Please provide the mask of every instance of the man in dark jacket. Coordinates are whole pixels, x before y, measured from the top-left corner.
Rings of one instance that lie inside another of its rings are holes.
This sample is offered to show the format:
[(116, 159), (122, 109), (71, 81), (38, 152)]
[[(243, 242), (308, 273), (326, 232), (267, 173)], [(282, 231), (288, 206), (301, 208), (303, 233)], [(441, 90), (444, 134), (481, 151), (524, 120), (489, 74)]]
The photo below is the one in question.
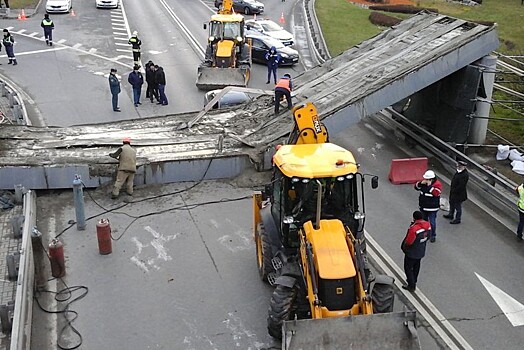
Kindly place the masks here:
[(118, 170), (116, 179), (112, 193), (112, 198), (114, 199), (118, 197), (121, 188), (124, 183), (126, 183), (126, 191), (128, 195), (133, 195), (133, 183), (136, 171), (136, 150), (130, 146), (131, 142), (130, 138), (123, 138), (123, 146), (121, 147), (113, 153), (110, 153), (109, 156), (119, 160)]
[(146, 70), (146, 81), (147, 83), (146, 98), (149, 98), (152, 104), (154, 97), (159, 103), (158, 89), (158, 85), (155, 80), (155, 72), (154, 63), (150, 60), (146, 65), (145, 72)]
[(280, 104), (281, 99), (285, 96), (288, 104), (288, 109), (292, 108), (291, 92), (293, 88), (290, 74), (286, 73), (278, 82), (275, 87), (275, 102), (274, 111), (276, 116), (279, 112)]
[[(467, 201), (467, 183), (469, 179), (469, 175), (467, 169), (467, 163), (463, 161), (458, 161), (457, 166), (457, 170), (452, 179), (451, 184), (449, 199), (450, 207), (448, 215), (443, 215), (443, 217), (447, 219), (451, 219), (450, 224), (461, 224), (462, 206), (462, 202)], [(456, 210), (456, 216), (454, 215)]]
[(274, 83), (277, 84), (277, 71), (278, 65), (281, 59), (281, 57), (274, 46), (273, 45), (267, 53), (266, 52), (265, 58), (267, 62), (268, 73), (267, 80), (266, 84), (269, 84), (271, 79), (271, 75), (272, 73), (274, 79)]
[(442, 190), (442, 184), (437, 178), (433, 170), (427, 170), (423, 176), (423, 180), (417, 182), (414, 187), (414, 189), (420, 192), (419, 197), (419, 206), (420, 210), (423, 214), (423, 219), (429, 221), (431, 227), (430, 242), (436, 242), (436, 221), (437, 213), (440, 207), (440, 198)]
[(404, 260), (404, 269), (406, 276), (407, 285), (403, 285), (402, 288), (412, 292), (416, 291), (416, 285), (420, 268), (421, 259), (425, 256), (426, 244), (431, 227), (429, 222), (423, 220), (423, 215), (421, 211), (415, 211), (413, 214), (413, 220), (401, 245), (401, 248), (405, 255)]
[(165, 74), (162, 67), (155, 65), (155, 80), (157, 84), (158, 88), (160, 102), (159, 100), (158, 104), (163, 105), (168, 105), (168, 101), (166, 96), (165, 93), (165, 87), (166, 83)]
[(54, 29), (54, 22), (49, 18), (49, 14), (45, 13), (44, 18), (41, 22), (41, 27), (43, 28), (44, 32), (44, 36), (46, 43), (46, 45), (52, 46), (53, 45), (52, 36), (52, 32)]
[(143, 78), (142, 74), (139, 70), (141, 66), (135, 65), (132, 72), (129, 74), (128, 78), (128, 82), (131, 84), (133, 92), (134, 106), (137, 107), (141, 104), (140, 100), (141, 92), (141, 88), (143, 84)]
[(120, 108), (118, 106), (118, 94), (121, 92), (119, 79), (116, 75), (117, 70), (116, 68), (112, 68), (109, 75), (109, 83), (110, 89), (112, 96), (112, 103), (113, 111), (117, 112), (121, 112)]

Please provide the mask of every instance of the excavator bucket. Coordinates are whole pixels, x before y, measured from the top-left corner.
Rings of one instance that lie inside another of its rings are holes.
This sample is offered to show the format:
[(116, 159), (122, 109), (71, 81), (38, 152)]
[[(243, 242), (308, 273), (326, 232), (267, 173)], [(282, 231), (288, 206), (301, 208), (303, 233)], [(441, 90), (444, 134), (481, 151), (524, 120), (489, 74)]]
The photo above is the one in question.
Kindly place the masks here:
[(421, 347), (416, 328), (416, 311), (403, 312), (353, 316), (337, 318), (309, 319), (284, 322), (283, 327), (282, 350), (304, 350), (308, 349), (325, 350), (346, 349), (417, 350), (421, 349)]
[(198, 71), (196, 85), (200, 90), (208, 90), (221, 89), (228, 86), (246, 87), (249, 79), (250, 73), (249, 67), (243, 68), (222, 68), (199, 66)]

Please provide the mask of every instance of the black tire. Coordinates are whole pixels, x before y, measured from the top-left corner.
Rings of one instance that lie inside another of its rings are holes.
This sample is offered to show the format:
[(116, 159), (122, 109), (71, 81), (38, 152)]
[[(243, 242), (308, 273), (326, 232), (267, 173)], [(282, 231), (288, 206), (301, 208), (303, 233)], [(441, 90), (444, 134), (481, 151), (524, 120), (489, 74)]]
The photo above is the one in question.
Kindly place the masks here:
[(245, 7), (244, 10), (244, 14), (246, 15), (250, 15), (251, 13), (251, 9), (250, 11), (249, 7)]
[(268, 282), (267, 277), (269, 273), (274, 272), (274, 269), (271, 262), (272, 257), (271, 254), (271, 245), (269, 237), (266, 232), (263, 224), (259, 223), (257, 227), (255, 237), (257, 265), (260, 277), (264, 282)]
[(393, 312), (394, 302), (394, 286), (387, 284), (376, 283), (373, 287), (372, 292), (372, 297), (373, 313), (386, 313)]
[(282, 339), (282, 328), (283, 322), (293, 319), (296, 312), (296, 307), (295, 303), (297, 296), (297, 290), (295, 287), (291, 288), (281, 285), (277, 285), (271, 297), (267, 320), (268, 326), (268, 331), (269, 335), (277, 339)]

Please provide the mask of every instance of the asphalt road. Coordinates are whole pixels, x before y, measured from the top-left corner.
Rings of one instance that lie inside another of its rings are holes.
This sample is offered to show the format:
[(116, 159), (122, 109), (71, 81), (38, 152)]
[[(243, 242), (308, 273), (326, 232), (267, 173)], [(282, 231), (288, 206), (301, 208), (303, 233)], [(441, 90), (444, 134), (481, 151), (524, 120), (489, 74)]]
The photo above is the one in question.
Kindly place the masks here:
[[(93, 221), (85, 232), (78, 232), (73, 228), (64, 235), (68, 260), (67, 284), (86, 284), (90, 289), (88, 296), (73, 305), (81, 314), (75, 325), (84, 337), (84, 349), (114, 348), (139, 349), (230, 349), (260, 349), (276, 346), (266, 333), (266, 310), (271, 290), (257, 279), (251, 235), (251, 204), (247, 199), (238, 202), (200, 206), (187, 211), (178, 211), (138, 219), (114, 246), (113, 255), (103, 257), (98, 255)], [(124, 5), (125, 12), (95, 9), (93, 2), (75, 2), (75, 15), (52, 15), (56, 28), (54, 35), (56, 45), (51, 49), (41, 42), (40, 16), (23, 21), (3, 21), (3, 27), (11, 27), (17, 41), (16, 50), (19, 66), (1, 65), (0, 70), (25, 91), (33, 101), (34, 124), (61, 126), (145, 117), (201, 109), (203, 94), (195, 88), (196, 68), (201, 59), (196, 46), (190, 43), (164, 5), (172, 9), (202, 47), (207, 38), (201, 24), (208, 19), (212, 8), (199, 1), (151, 1), (127, 0)], [(438, 241), (429, 247), (427, 257), (423, 260), (419, 289), (460, 333), (473, 349), (520, 349), (524, 338), (520, 327), (513, 327), (481, 282), (484, 278), (518, 301), (524, 302), (522, 286), (523, 246), (515, 243), (513, 232), (468, 201), (461, 226), (452, 226), (438, 216)], [(400, 267), (403, 254), (398, 247), (416, 207), (417, 194), (409, 185), (393, 186), (386, 181), (391, 159), (407, 157), (393, 136), (365, 121), (331, 138), (355, 153), (364, 171), (380, 175), (382, 182), (379, 191), (369, 191), (367, 198), (367, 231)], [(132, 105), (125, 77), (132, 64), (131, 52), (122, 39), (133, 30), (138, 30), (143, 41), (143, 60), (151, 59), (165, 68), (168, 82), (167, 93), (171, 105), (164, 107), (145, 103), (137, 111)], [(251, 194), (251, 189), (220, 182), (206, 184), (181, 196), (177, 195), (126, 207), (127, 214), (141, 215), (186, 203), (196, 203)], [(40, 200), (39, 223), (50, 236), (67, 226), (67, 221), (75, 218), (69, 193), (53, 194)], [(284, 3), (266, 1), (266, 16), (278, 21), (281, 12), (289, 13), (285, 27), (301, 31), (300, 13), (290, 0)], [(111, 67), (117, 67), (124, 78), (121, 100), (122, 113), (111, 112), (107, 75)], [(446, 348), (428, 324), (423, 323), (421, 330), (424, 349)], [(133, 218), (114, 213), (109, 216), (116, 235), (122, 233)], [(251, 86), (265, 88), (266, 68), (255, 64)], [(184, 186), (180, 184), (158, 189), (145, 189), (137, 192), (137, 197), (171, 191)], [(106, 208), (113, 205), (101, 188), (96, 201)], [(93, 202), (86, 205), (87, 216), (104, 211)], [(159, 241), (166, 255), (159, 254)], [(398, 291), (399, 299), (405, 302), (402, 291)], [(308, 47), (299, 39), (297, 47)]]

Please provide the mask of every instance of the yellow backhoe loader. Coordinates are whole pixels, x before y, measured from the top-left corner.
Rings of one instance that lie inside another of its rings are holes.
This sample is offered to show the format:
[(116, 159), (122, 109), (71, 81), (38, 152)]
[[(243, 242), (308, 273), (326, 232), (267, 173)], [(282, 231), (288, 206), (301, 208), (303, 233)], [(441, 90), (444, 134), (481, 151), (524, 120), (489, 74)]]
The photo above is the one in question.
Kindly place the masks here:
[(246, 87), (249, 80), (252, 61), (251, 58), (251, 49), (249, 44), (246, 40), (244, 29), (244, 16), (234, 13), (232, 5), (232, 0), (224, 0), (217, 14), (212, 15), (209, 23), (204, 23), (204, 29), (207, 29), (209, 24), (208, 43), (204, 60), (198, 68), (196, 86), (202, 90), (210, 90), (219, 89), (229, 86), (233, 86)]
[(275, 287), (270, 303), (267, 320), (269, 335), (282, 340), (282, 349), (420, 349), (416, 331), (414, 311), (393, 313), (394, 297), (394, 278), (384, 275), (372, 276), (367, 264), (364, 230), (365, 211), (364, 204), (364, 178), (371, 178), (371, 188), (378, 188), (378, 177), (358, 173), (359, 165), (348, 150), (329, 142), (327, 130), (321, 122), (313, 104), (308, 103), (293, 109), (295, 123), (287, 144), (279, 147), (273, 157), (274, 171), (272, 180), (263, 193), (258, 192), (253, 195), (254, 217), (254, 235), (258, 270), (261, 278)]

